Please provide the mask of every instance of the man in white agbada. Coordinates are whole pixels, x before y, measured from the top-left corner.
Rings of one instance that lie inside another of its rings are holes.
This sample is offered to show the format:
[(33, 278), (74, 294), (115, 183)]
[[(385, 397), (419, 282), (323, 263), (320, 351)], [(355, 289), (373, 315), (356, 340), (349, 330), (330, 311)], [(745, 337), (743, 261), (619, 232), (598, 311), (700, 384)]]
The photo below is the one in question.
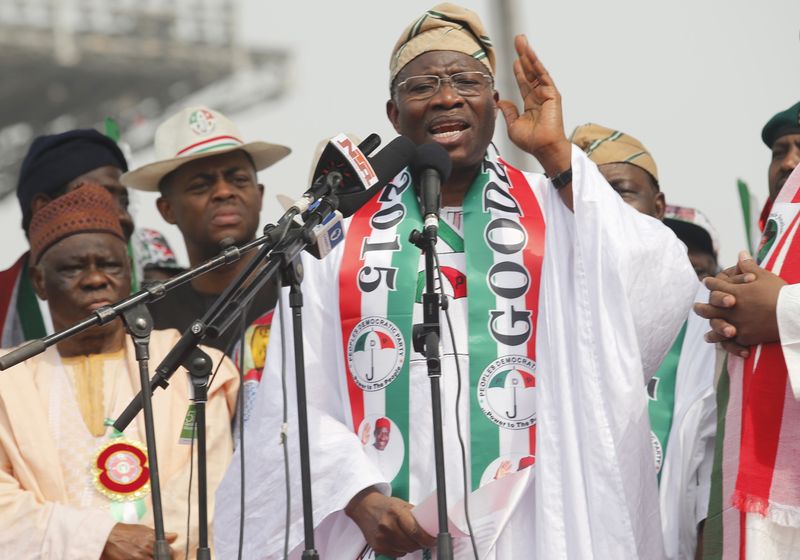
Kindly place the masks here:
[[(435, 141), (448, 150), (454, 172), (442, 187), (442, 217), (437, 248), (449, 317), (442, 314), (443, 421), (448, 502), (457, 559), (473, 557), (462, 507), (465, 486), (469, 488), (471, 524), (480, 558), (658, 559), (664, 557), (644, 386), (676, 336), (695, 294), (696, 278), (674, 233), (624, 204), (582, 152), (568, 142), (563, 129), (560, 93), (523, 35), (516, 38), (514, 71), (524, 103), (523, 113), (494, 91), (495, 53), (476, 14), (447, 2), (436, 6), (405, 29), (391, 57), (391, 95), (386, 111), (396, 130), (419, 144)], [(422, 224), (409, 173), (405, 170), (349, 220), (345, 242), (323, 261), (306, 263), (304, 321), (316, 546), (322, 558), (352, 559), (369, 547), (379, 555), (430, 558), (437, 526), (425, 501), (435, 490), (429, 386), (425, 361), (411, 349), (410, 326), (421, 319), (419, 280), (423, 265), (418, 249), (407, 241), (409, 232)], [(271, 336), (265, 377), (245, 439), (247, 477), (243, 557), (280, 558), (287, 529), (291, 557), (299, 557), (303, 540), (296, 418), (291, 406), (289, 425), (291, 516), (286, 528), (284, 473), (280, 446), (282, 394), (279, 388), (283, 357), (291, 380), (291, 336), (286, 321)], [(238, 549), (240, 456), (236, 456), (217, 495), (216, 547), (221, 558), (234, 558)], [(384, 417), (392, 421), (392, 442), (403, 455), (400, 470), (390, 481), (368, 457), (360, 438), (364, 422)], [(520, 172), (501, 160), (491, 142), (497, 108), (503, 112), (512, 142), (538, 159), (549, 176)], [(466, 460), (462, 461), (459, 433), (464, 438)], [(289, 403), (295, 402), (290, 380)]]
[[(716, 408), (714, 390), (715, 348), (705, 343), (703, 335), (709, 328), (708, 322), (690, 311), (689, 316), (666, 356), (647, 385), (649, 415), (656, 471), (658, 475), (661, 519), (666, 557), (670, 560), (694, 560), (698, 541), (698, 527), (707, 516), (714, 449), (714, 437), (716, 429)], [(655, 160), (642, 143), (628, 134), (599, 125), (590, 123), (576, 128), (570, 136), (572, 142), (583, 149), (612, 187), (626, 203), (644, 214), (665, 222), (688, 247), (688, 255), (680, 255), (681, 260), (688, 258), (699, 275), (704, 267), (715, 273), (717, 248), (709, 231), (695, 224), (701, 215), (692, 209), (684, 208), (677, 213), (674, 206), (667, 207)], [(696, 301), (708, 301), (708, 290), (698, 281)], [(704, 233), (701, 243), (688, 237), (686, 233), (696, 236)]]

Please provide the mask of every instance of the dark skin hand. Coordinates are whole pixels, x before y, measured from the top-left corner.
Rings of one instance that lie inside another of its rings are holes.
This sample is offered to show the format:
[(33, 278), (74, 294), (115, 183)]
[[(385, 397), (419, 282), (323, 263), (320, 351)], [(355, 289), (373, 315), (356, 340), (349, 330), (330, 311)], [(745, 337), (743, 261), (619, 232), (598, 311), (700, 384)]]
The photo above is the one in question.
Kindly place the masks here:
[[(514, 64), (514, 73), (523, 101), (522, 114), (512, 101), (502, 100), (497, 102), (506, 120), (509, 137), (516, 146), (538, 159), (548, 176), (553, 177), (569, 168), (571, 164), (571, 145), (564, 132), (561, 96), (552, 79), (541, 61), (531, 48), (525, 35), (516, 35), (515, 40), (515, 47), (518, 57)], [(572, 210), (572, 184), (558, 190), (563, 202)]]
[(397, 557), (422, 549), (434, 547), (436, 539), (423, 530), (411, 513), (412, 505), (400, 499), (386, 496), (373, 487), (369, 487), (358, 493), (348, 504), (345, 511), (360, 528), (368, 543), (376, 553)]
[[(153, 529), (142, 525), (117, 523), (110, 533), (100, 560), (148, 560), (153, 558), (153, 554), (155, 542), (155, 533)], [(166, 542), (172, 544), (177, 538), (177, 533), (165, 533)], [(176, 552), (171, 548), (171, 557), (176, 558)]]
[(706, 341), (712, 343), (721, 343), (725, 350), (744, 358), (749, 357), (749, 347), (758, 344), (779, 341), (779, 334), (776, 310), (779, 291), (787, 283), (776, 275), (758, 266), (747, 253), (741, 253), (737, 266), (720, 273), (714, 278), (708, 278), (703, 282), (711, 291), (708, 304), (695, 304), (694, 309), (697, 314), (710, 320), (711, 331), (706, 334)]

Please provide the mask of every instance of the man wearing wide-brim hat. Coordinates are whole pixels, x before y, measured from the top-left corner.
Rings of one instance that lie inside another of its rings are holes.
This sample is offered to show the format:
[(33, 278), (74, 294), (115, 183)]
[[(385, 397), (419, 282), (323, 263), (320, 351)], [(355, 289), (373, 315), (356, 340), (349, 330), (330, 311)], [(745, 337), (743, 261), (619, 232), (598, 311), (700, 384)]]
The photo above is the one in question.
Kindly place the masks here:
[[(122, 175), (121, 182), (130, 188), (161, 192), (157, 202), (158, 210), (167, 222), (179, 228), (185, 241), (190, 263), (193, 267), (217, 255), (225, 245), (245, 243), (254, 239), (258, 228), (264, 188), (258, 181), (256, 173), (276, 163), (290, 153), (289, 147), (261, 141), (245, 142), (238, 128), (222, 113), (206, 107), (191, 107), (182, 110), (165, 121), (157, 128), (155, 136), (156, 161)], [(150, 306), (156, 328), (174, 328), (183, 331), (196, 319), (201, 317), (226, 287), (248, 263), (253, 254), (246, 254), (240, 260), (207, 273), (171, 291), (163, 298)], [(246, 323), (251, 328), (268, 329), (277, 294), (275, 283), (269, 282), (257, 294), (246, 313)], [(250, 349), (245, 347), (244, 356), (245, 371), (253, 382), (258, 382), (263, 363), (254, 363)], [(232, 328), (222, 338), (206, 340), (209, 345), (230, 353), (232, 344), (239, 338)]]

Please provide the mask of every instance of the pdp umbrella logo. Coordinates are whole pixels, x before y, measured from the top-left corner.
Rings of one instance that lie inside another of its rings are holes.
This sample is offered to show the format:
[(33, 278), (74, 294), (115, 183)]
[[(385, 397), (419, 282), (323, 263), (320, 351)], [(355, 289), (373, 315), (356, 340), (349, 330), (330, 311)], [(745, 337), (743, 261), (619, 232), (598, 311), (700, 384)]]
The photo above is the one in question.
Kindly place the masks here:
[(201, 109), (192, 112), (189, 118), (189, 125), (192, 131), (199, 135), (209, 134), (215, 127), (215, 116), (208, 110)]
[(390, 320), (380, 317), (367, 317), (358, 323), (351, 333), (348, 342), (348, 360), (351, 374), (356, 384), (365, 391), (378, 391), (389, 385), (397, 376), (402, 368), (405, 357), (405, 341), (398, 327)]
[(526, 429), (536, 422), (536, 393), (535, 362), (524, 356), (505, 356), (493, 361), (481, 374), (477, 389), (479, 405), (486, 416), (498, 426), (509, 429)]

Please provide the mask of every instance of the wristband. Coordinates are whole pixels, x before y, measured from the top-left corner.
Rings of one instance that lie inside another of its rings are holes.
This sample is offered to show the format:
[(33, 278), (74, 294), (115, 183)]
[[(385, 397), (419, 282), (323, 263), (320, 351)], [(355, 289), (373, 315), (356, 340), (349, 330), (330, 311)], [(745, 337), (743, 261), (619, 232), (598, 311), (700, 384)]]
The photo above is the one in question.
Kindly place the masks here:
[(568, 185), (572, 182), (572, 170), (571, 166), (565, 170), (559, 173), (555, 176), (550, 179), (552, 183), (556, 190), (560, 190)]

